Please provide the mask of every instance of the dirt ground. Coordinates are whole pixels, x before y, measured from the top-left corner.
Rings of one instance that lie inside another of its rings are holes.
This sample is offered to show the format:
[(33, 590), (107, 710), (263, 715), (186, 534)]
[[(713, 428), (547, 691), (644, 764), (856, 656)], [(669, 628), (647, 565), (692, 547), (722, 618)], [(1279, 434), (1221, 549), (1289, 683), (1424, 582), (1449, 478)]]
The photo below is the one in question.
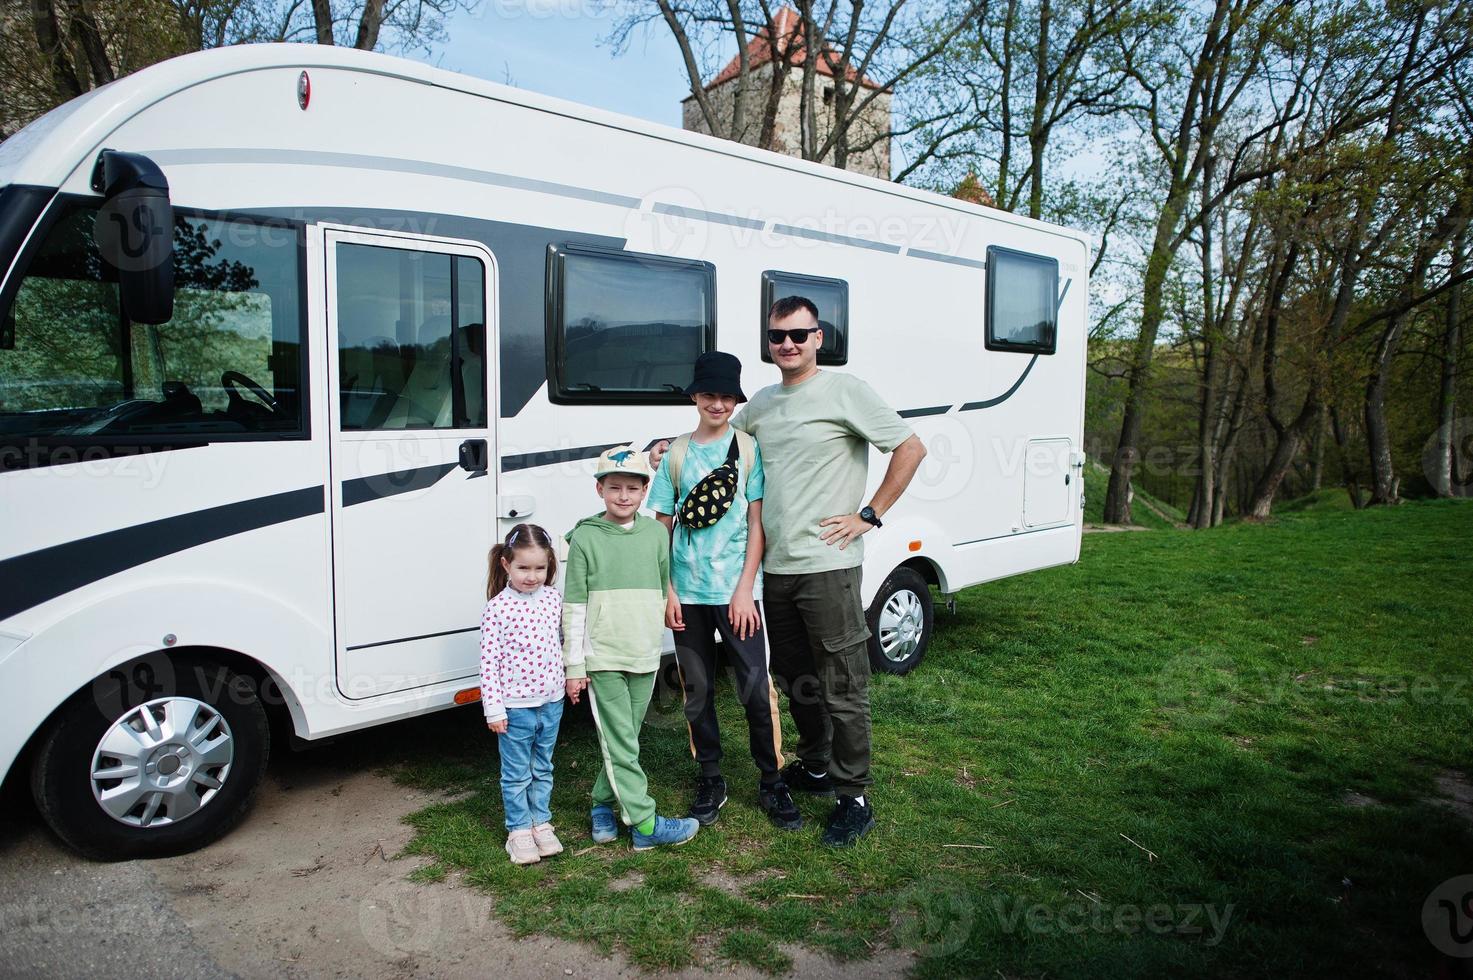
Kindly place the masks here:
[[(432, 801), (375, 773), (371, 749), (389, 728), (304, 753), (277, 753), (254, 809), (229, 836), (200, 852), (175, 858), (105, 864), (86, 861), (68, 852), (45, 829), (19, 786), (7, 785), (0, 827), (0, 934), (5, 937), (0, 977), (90, 977), (126, 974), (174, 978), (465, 977), (643, 977), (620, 956), (604, 957), (590, 946), (542, 937), (519, 939), (491, 915), (492, 897), (455, 881), (421, 885), (405, 879), (423, 861), (395, 856), (412, 836), (401, 818)], [(891, 951), (865, 963), (841, 965), (809, 950), (793, 949), (794, 975), (819, 978), (895, 976), (911, 965), (907, 955)], [(415, 739), (444, 736), (444, 724), (428, 718), (391, 727), (394, 734)], [(746, 971), (718, 968), (722, 976), (747, 976)]]

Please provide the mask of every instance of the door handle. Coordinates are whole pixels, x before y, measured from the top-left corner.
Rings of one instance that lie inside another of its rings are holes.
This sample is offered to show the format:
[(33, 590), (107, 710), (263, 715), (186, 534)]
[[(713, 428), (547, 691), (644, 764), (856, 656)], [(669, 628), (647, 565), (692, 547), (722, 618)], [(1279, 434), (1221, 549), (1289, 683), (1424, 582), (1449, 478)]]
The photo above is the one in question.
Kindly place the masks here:
[(459, 445), (459, 467), (473, 473), (486, 471), (488, 467), (488, 444), (486, 439), (467, 439)]

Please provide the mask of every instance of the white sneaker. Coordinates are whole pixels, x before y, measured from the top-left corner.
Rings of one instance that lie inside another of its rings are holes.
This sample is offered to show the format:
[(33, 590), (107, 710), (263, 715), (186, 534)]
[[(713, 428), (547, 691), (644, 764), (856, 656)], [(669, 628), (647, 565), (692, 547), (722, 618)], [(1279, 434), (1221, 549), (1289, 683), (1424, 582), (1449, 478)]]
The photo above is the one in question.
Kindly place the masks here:
[(526, 865), (540, 862), (537, 844), (532, 830), (518, 830), (511, 832), (508, 836), (505, 847), (512, 863), (519, 865)]
[(537, 853), (541, 857), (549, 857), (561, 853), (564, 849), (563, 845), (555, 833), (553, 826), (549, 822), (533, 827), (531, 832)]

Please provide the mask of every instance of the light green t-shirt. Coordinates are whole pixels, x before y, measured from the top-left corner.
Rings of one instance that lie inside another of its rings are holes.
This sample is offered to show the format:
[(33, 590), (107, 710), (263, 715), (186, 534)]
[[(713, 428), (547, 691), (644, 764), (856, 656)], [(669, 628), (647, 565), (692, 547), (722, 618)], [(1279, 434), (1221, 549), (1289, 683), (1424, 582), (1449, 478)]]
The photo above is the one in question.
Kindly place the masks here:
[(888, 454), (913, 434), (911, 428), (863, 380), (848, 374), (823, 371), (796, 386), (772, 385), (757, 392), (732, 422), (734, 426), (752, 434), (761, 446), (767, 479), (762, 510), (766, 544), (763, 570), (773, 574), (805, 574), (859, 566), (863, 559), (863, 538), (853, 541), (843, 551), (820, 540), (819, 522), (828, 517), (857, 513), (863, 504), (870, 444)]
[[(676, 525), (672, 540), (672, 580), (682, 603), (697, 605), (726, 605), (731, 601), (745, 563), (748, 538), (747, 508), (750, 501), (764, 499), (764, 474), (760, 446), (754, 452), (750, 478), (738, 462), (738, 484), (731, 508), (716, 524), (708, 528), (689, 529)], [(703, 446), (691, 439), (681, 470), (678, 494), (672, 484), (669, 468), (670, 453), (665, 455), (651, 485), (647, 503), (656, 513), (674, 515), (687, 494), (707, 475), (725, 462), (734, 434), (729, 434)], [(761, 573), (759, 569), (753, 590), (753, 598), (761, 599)]]

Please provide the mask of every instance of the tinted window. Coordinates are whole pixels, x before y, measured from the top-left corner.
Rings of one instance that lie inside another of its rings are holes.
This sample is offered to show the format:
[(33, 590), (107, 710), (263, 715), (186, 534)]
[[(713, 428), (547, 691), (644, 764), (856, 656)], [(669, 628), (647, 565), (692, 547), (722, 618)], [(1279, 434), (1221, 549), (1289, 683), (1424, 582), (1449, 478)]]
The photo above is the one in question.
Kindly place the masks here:
[(844, 280), (799, 275), (773, 271), (763, 272), (761, 319), (759, 341), (761, 358), (770, 363), (772, 359), (767, 345), (768, 313), (773, 303), (779, 299), (796, 295), (808, 298), (818, 309), (819, 324), (823, 331), (823, 341), (818, 353), (818, 363), (825, 365), (841, 365), (847, 362), (849, 328), (848, 315), (848, 285)]
[(1056, 260), (993, 246), (988, 249), (987, 270), (987, 311), (986, 346), (990, 349), (1035, 353), (1052, 354), (1056, 345), (1058, 264)]
[(337, 316), (341, 429), (360, 430), (485, 427), (486, 423), (484, 354), (485, 276), (483, 263), (470, 257), (376, 246), (344, 243), (336, 246)]
[(88, 438), (112, 436), (161, 437), (180, 434), (219, 437), (255, 433), (304, 433), (300, 387), (302, 374), (300, 249), (297, 230), (285, 225), (175, 215), (175, 302), (172, 320), (162, 325), (133, 324), (120, 311), (116, 272), (102, 260), (93, 236), (96, 208), (73, 203), (54, 222), (32, 258), (0, 330), (0, 437)]
[(586, 246), (567, 246), (550, 252), (549, 350), (553, 396), (558, 399), (621, 402), (684, 401), (683, 389), (690, 382), (696, 357), (715, 345), (715, 301), (714, 268), (708, 263), (664, 258)]

